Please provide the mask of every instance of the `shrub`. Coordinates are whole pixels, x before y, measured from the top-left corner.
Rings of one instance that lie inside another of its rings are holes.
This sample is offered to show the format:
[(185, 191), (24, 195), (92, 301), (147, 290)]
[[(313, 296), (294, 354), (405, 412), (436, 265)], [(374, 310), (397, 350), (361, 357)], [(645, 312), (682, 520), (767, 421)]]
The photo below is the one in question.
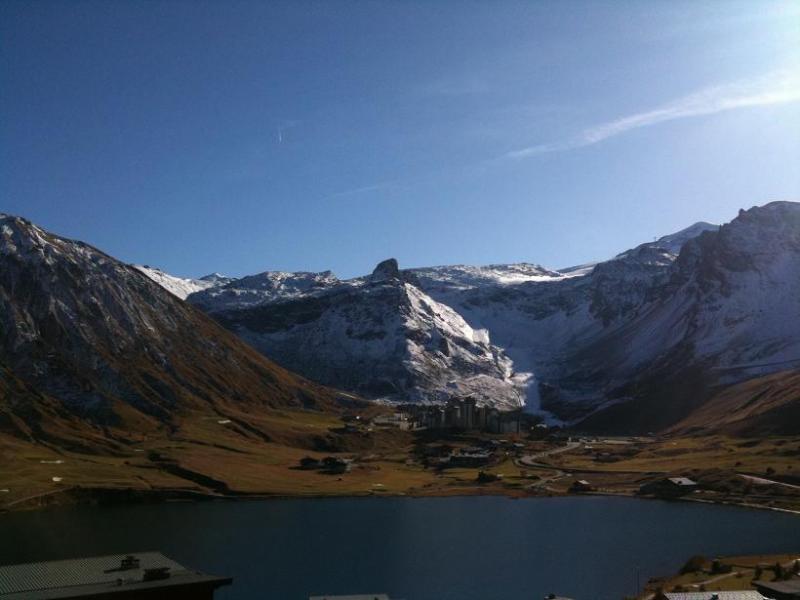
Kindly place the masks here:
[(488, 483), (498, 481), (501, 479), (498, 475), (488, 472), (483, 471), (479, 471), (476, 481), (479, 483)]
[(301, 458), (299, 462), (301, 469), (317, 469), (320, 465), (320, 461), (312, 457), (306, 456)]
[(693, 573), (702, 570), (704, 566), (708, 561), (707, 557), (700, 555), (695, 555), (690, 558), (684, 565), (680, 570), (680, 574), (684, 574)]

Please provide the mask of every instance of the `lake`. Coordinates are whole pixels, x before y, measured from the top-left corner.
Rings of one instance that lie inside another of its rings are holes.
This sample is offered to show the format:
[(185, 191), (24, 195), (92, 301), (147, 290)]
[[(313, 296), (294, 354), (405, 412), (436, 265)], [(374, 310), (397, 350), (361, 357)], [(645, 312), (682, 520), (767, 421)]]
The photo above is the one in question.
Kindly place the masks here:
[(70, 507), (0, 515), (0, 564), (150, 550), (159, 550), (188, 566), (214, 574), (234, 576), (234, 584), (216, 595), (221, 600), (267, 599), (304, 600), (311, 594), (388, 593), (394, 598), (409, 600), (484, 600), (508, 598), (540, 599), (550, 592), (581, 599), (618, 599), (635, 591), (637, 567), (643, 584), (649, 576), (672, 574), (694, 553), (708, 556), (759, 553), (800, 552), (800, 516), (711, 505), (595, 496), (514, 500), (500, 497), (295, 499), (243, 502), (172, 503), (106, 507)]

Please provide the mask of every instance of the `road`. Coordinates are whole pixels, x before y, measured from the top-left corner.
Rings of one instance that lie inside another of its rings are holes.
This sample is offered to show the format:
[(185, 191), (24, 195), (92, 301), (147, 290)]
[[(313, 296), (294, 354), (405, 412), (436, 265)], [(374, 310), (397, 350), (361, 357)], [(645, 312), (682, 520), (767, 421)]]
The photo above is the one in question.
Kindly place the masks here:
[(524, 455), (517, 460), (517, 463), (522, 466), (531, 467), (547, 467), (552, 468), (552, 466), (537, 462), (544, 458), (576, 449), (581, 446), (581, 442), (570, 442), (564, 446), (534, 454)]

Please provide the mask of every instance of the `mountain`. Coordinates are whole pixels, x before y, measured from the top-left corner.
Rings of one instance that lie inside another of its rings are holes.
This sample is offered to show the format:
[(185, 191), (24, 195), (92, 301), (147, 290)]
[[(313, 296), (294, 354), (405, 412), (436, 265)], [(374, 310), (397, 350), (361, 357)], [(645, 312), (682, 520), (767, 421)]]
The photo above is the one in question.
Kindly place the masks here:
[(800, 204), (777, 201), (745, 211), (723, 227), (702, 222), (631, 249), (605, 261), (555, 271), (530, 263), (477, 267), (461, 265), (400, 270), (394, 261), (384, 262), (372, 275), (343, 281), (329, 273), (263, 273), (191, 294), (187, 298), (272, 359), (317, 381), (358, 391), (374, 398), (432, 401), (475, 392), (483, 402), (509, 408), (524, 400), (531, 410), (543, 411), (549, 420), (609, 431), (646, 431), (667, 428), (684, 418), (727, 386), (800, 365)]
[(408, 271), (414, 274), (422, 287), (430, 291), (435, 290), (442, 292), (449, 290), (465, 290), (490, 285), (512, 285), (526, 282), (545, 281), (563, 277), (562, 273), (549, 270), (539, 265), (524, 263), (502, 265), (472, 266), (463, 265), (443, 266), (412, 269)]
[(234, 280), (234, 278), (227, 277), (218, 273), (214, 273), (197, 279), (186, 278), (182, 278), (171, 275), (157, 268), (146, 265), (133, 265), (136, 269), (140, 271), (174, 295), (183, 300), (189, 295), (200, 291), (219, 286), (224, 285)]
[(718, 387), (791, 366), (800, 356), (800, 245), (800, 204), (778, 202), (741, 212), (730, 224), (719, 227), (701, 223), (651, 243), (646, 243), (599, 264), (582, 276), (508, 286), (492, 285), (462, 291), (427, 289), (437, 300), (448, 303), (474, 327), (487, 328), (493, 340), (513, 360), (516, 371), (528, 371), (535, 377), (527, 398), (560, 419), (574, 423), (583, 420), (583, 427), (621, 431), (659, 429), (677, 421), (702, 403)]
[(451, 308), (435, 301), (421, 291), (416, 278), (400, 271), (395, 260), (390, 259), (378, 265), (370, 276), (340, 282), (330, 273), (263, 273), (189, 296), (189, 301), (204, 309), (223, 325), (278, 363), (315, 381), (380, 399), (428, 402), (442, 401), (454, 396), (475, 395), (480, 402), (509, 407), (519, 406), (520, 399), (510, 362), (500, 349), (491, 344), (486, 332), (474, 330)]
[(297, 272), (266, 272), (237, 279), (218, 279), (192, 294), (191, 302), (205, 311), (211, 313), (227, 310), (247, 308), (275, 301), (296, 298), (318, 291), (330, 288), (339, 284), (339, 280), (329, 271), (319, 273)]
[[(493, 340), (511, 359), (519, 378), (527, 378), (526, 401), (531, 408), (548, 411), (553, 422), (575, 422), (605, 406), (619, 402), (619, 398), (609, 393), (616, 383), (614, 370), (592, 362), (602, 360), (602, 350), (595, 356), (590, 348), (606, 335), (612, 338), (618, 327), (632, 319), (667, 281), (682, 245), (696, 235), (717, 229), (714, 225), (698, 223), (682, 231), (636, 247), (606, 261), (558, 271), (542, 270), (517, 283), (501, 279), (485, 280), (479, 285), (449, 285), (420, 276), (423, 290), (437, 300), (454, 308), (473, 327), (487, 330)], [(634, 373), (619, 373), (620, 381), (627, 381)]]
[(0, 214), (0, 425), (6, 433), (71, 445), (112, 444), (149, 431), (175, 428), (182, 416), (194, 410), (221, 416), (298, 407), (325, 409), (334, 407), (335, 393), (287, 372), (262, 356), (197, 309), (174, 296), (137, 269), (120, 262), (87, 244), (58, 237), (20, 218)]
[[(593, 296), (596, 311), (606, 292), (616, 295), (604, 303), (606, 313), (617, 313), (640, 301), (639, 288), (676, 259), (672, 252), (693, 235), (716, 226), (697, 224), (688, 229), (620, 255), (614, 263), (591, 268), (598, 271), (592, 291), (580, 278), (591, 270), (564, 274), (531, 263), (479, 266), (458, 265), (400, 270), (394, 260), (382, 262), (371, 276), (342, 281), (328, 271), (320, 273), (265, 272), (193, 293), (187, 299), (275, 361), (316, 381), (376, 398), (411, 401), (432, 402), (466, 394), (476, 395), (480, 402), (507, 408), (516, 407), (526, 395), (529, 403), (539, 406), (539, 383), (534, 375), (543, 364), (529, 355), (538, 345), (564, 333), (564, 328), (540, 337), (529, 323), (521, 324), (506, 300), (514, 296), (523, 304), (520, 310), (528, 316), (533, 304), (543, 304), (534, 314), (570, 295), (576, 307)], [(523, 349), (516, 341), (527, 329), (535, 333)], [(623, 282), (632, 297), (625, 302), (618, 302)], [(542, 355), (549, 355), (550, 348), (542, 348)]]
[(669, 272), (669, 279), (657, 288), (625, 324), (586, 348), (586, 353), (601, 353), (607, 362), (598, 368), (628, 381), (609, 393), (626, 402), (613, 413), (613, 419), (643, 424), (642, 419), (633, 415), (649, 414), (649, 423), (658, 426), (665, 425), (702, 403), (716, 388), (800, 365), (800, 203), (774, 202), (767, 205), (740, 212), (732, 222), (687, 242)]

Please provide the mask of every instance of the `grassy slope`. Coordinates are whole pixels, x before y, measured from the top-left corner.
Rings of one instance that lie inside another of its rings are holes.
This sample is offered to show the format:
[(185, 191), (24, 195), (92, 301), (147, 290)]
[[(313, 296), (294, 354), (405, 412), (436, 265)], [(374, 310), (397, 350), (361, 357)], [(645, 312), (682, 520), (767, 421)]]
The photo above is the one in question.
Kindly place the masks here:
[(800, 435), (800, 371), (794, 370), (781, 372), (749, 380), (722, 390), (680, 422), (670, 428), (670, 432), (683, 434), (713, 431), (752, 436), (775, 435)]
[[(744, 473), (775, 478), (790, 478), (800, 474), (800, 437), (747, 440), (727, 437), (650, 439), (646, 438), (606, 439), (579, 444), (573, 450), (541, 459), (541, 466), (521, 466), (513, 451), (500, 451), (487, 471), (504, 476), (500, 481), (482, 485), (476, 483), (478, 468), (451, 469), (440, 472), (422, 467), (419, 448), (444, 443), (456, 447), (474, 444), (478, 436), (451, 435), (444, 439), (391, 429), (346, 433), (336, 415), (306, 410), (286, 409), (259, 414), (196, 412), (184, 416), (174, 431), (141, 432), (122, 448), (111, 452), (70, 452), (0, 434), (0, 491), (0, 507), (18, 508), (39, 502), (25, 503), (26, 498), (68, 490), (73, 491), (51, 499), (67, 502), (76, 488), (127, 489), (163, 494), (179, 491), (230, 496), (253, 495), (321, 496), (383, 494), (436, 495), (470, 494), (547, 495), (567, 493), (573, 481), (586, 478), (603, 494), (634, 494), (642, 482), (667, 475), (689, 475), (702, 482), (707, 489), (692, 496), (705, 501), (742, 503), (800, 510), (800, 491), (778, 486), (749, 485), (736, 473)], [(295, 468), (304, 455), (319, 458), (332, 455), (355, 459), (353, 470), (336, 476)], [(526, 442), (522, 455), (562, 446), (565, 442)]]

